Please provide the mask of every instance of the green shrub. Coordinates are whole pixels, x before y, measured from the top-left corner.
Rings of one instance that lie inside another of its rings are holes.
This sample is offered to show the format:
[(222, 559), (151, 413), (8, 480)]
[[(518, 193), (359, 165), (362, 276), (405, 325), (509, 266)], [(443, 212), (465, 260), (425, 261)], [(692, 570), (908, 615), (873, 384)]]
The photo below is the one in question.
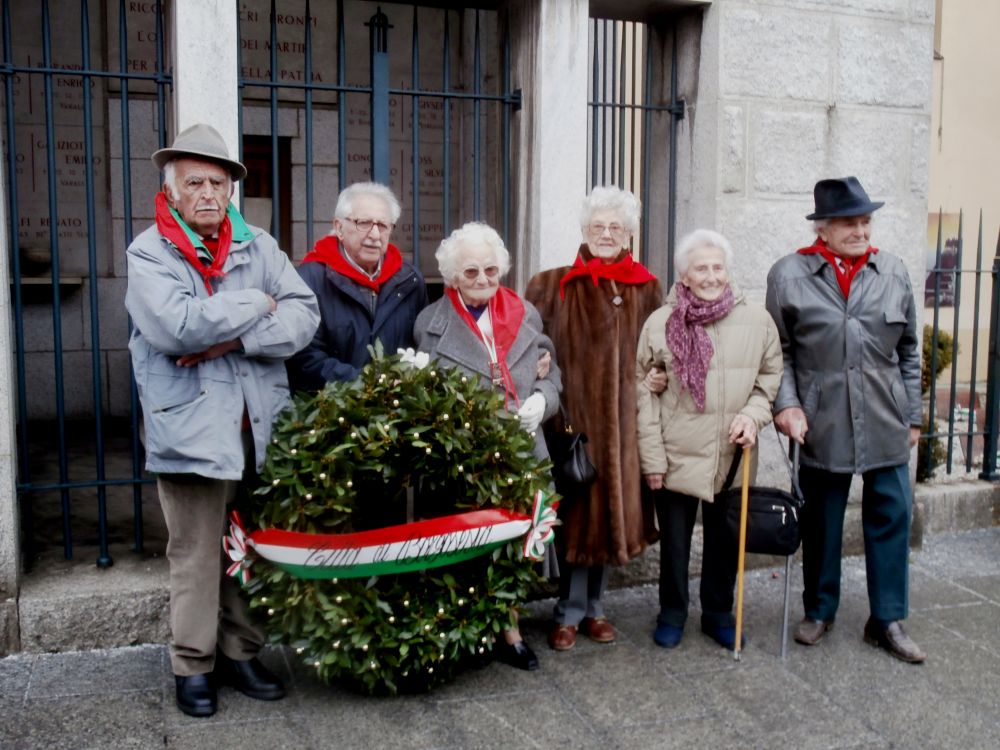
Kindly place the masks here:
[[(933, 476), (935, 469), (946, 461), (947, 451), (945, 444), (940, 438), (934, 438), (931, 450), (930, 462), (928, 464), (927, 443), (929, 438), (921, 437), (917, 446), (917, 458), (916, 481), (921, 482), (929, 481)], [(923, 421), (920, 434), (925, 435), (931, 432), (927, 413), (923, 417)]]
[(954, 358), (958, 353), (958, 347), (950, 334), (942, 330), (938, 332), (936, 371), (931, 375), (931, 361), (933, 338), (933, 329), (931, 325), (925, 325), (923, 329), (922, 361), (921, 366), (921, 392), (926, 394), (929, 390), (932, 381), (936, 381), (937, 375), (950, 365)]

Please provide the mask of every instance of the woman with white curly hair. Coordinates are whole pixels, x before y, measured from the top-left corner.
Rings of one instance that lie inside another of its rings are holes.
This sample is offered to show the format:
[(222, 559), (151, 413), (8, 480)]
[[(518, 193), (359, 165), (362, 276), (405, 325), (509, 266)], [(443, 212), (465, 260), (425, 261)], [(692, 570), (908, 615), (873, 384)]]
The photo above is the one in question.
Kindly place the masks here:
[[(544, 362), (555, 352), (551, 340), (543, 333), (541, 319), (534, 307), (499, 282), (510, 268), (509, 254), (497, 232), (485, 223), (471, 222), (454, 231), (441, 244), (435, 254), (446, 287), (445, 296), (425, 309), (418, 315), (414, 328), (414, 337), (418, 348), (445, 366), (455, 367), (480, 378), (484, 385), (495, 388), (504, 395), (507, 408), (519, 415), (522, 428), (535, 434), (535, 455), (547, 460), (548, 454), (539, 425), (557, 411), (561, 386), (559, 368), (553, 363)], [(494, 648), (494, 655), (500, 660), (522, 669), (537, 669), (537, 658), (515, 627), (506, 630)]]

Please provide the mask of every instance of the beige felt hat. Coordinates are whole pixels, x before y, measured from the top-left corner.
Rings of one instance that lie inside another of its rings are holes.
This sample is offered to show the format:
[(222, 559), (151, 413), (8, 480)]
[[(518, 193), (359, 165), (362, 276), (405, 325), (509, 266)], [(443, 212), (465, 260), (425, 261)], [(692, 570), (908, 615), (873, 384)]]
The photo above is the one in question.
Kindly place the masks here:
[(246, 167), (241, 163), (230, 158), (225, 142), (219, 133), (209, 125), (201, 123), (189, 127), (176, 135), (173, 144), (169, 147), (160, 149), (153, 153), (151, 159), (158, 168), (162, 170), (167, 162), (176, 158), (188, 157), (201, 158), (220, 163), (228, 169), (235, 181), (243, 179), (247, 173)]

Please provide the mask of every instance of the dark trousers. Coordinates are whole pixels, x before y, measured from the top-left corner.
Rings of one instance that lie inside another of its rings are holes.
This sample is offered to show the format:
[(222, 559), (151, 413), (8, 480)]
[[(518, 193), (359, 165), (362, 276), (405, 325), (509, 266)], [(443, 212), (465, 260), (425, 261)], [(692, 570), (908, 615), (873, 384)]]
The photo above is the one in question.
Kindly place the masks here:
[[(689, 585), (688, 576), (691, 540), (699, 503), (697, 498), (668, 490), (662, 490), (655, 493), (660, 532), (661, 563), (659, 585), (660, 612), (657, 622), (681, 628), (685, 625), (689, 600)], [(733, 608), (738, 551), (738, 545), (727, 531), (724, 509), (717, 503), (702, 502), (704, 541), (700, 590), (703, 623), (712, 627), (734, 626)]]
[[(912, 508), (912, 500), (908, 464), (863, 472), (862, 519), (870, 613), (873, 617), (886, 621), (906, 619), (908, 612), (908, 546)], [(852, 475), (801, 466), (799, 476), (805, 501), (801, 521), (804, 584), (803, 601), (806, 616), (817, 620), (832, 620), (837, 612), (840, 596), (843, 525)]]

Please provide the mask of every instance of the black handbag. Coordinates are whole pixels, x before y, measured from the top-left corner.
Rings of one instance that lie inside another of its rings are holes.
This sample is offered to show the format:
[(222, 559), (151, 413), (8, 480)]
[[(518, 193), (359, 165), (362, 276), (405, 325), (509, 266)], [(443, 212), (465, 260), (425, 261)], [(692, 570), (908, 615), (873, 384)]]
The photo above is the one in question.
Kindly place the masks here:
[(589, 456), (586, 446), (588, 439), (583, 432), (574, 432), (561, 402), (560, 409), (562, 425), (560, 429), (552, 429), (546, 433), (546, 441), (553, 466), (552, 473), (556, 488), (560, 495), (568, 497), (586, 492), (597, 477), (597, 471)]
[[(787, 556), (795, 553), (800, 543), (799, 517), (803, 503), (797, 480), (798, 468), (798, 443), (790, 440), (791, 462), (785, 457), (791, 477), (792, 493), (775, 488), (750, 486), (748, 496), (748, 510), (745, 551), (753, 553)], [(725, 504), (726, 525), (733, 539), (738, 545), (742, 496), (741, 488), (731, 488), (742, 456), (742, 451), (738, 451), (734, 457), (722, 491), (716, 495), (715, 501)]]

